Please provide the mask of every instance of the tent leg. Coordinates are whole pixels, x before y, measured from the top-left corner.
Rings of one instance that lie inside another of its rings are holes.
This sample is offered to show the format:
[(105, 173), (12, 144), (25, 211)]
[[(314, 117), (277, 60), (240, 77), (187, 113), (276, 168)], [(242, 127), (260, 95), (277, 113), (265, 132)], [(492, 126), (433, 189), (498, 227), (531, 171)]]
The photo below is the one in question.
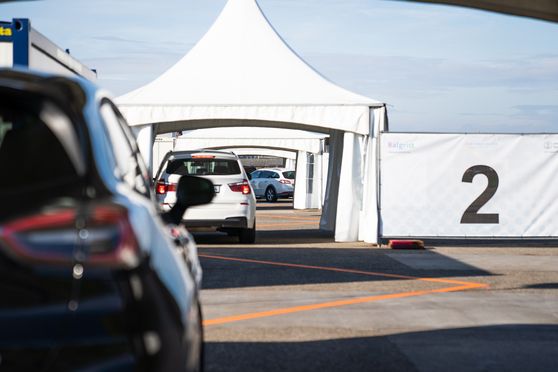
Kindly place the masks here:
[(155, 135), (154, 134), (153, 125), (149, 124), (150, 125), (145, 125), (132, 127), (134, 134), (135, 134), (139, 149), (143, 157), (149, 172), (148, 174), (152, 174), (153, 166), (153, 148)]
[(343, 143), (342, 162), (340, 174), (341, 181), (339, 185), (338, 200), (338, 207), (336, 213), (335, 236), (335, 241), (339, 242), (354, 241), (358, 240), (360, 213), (362, 202), (363, 183), (362, 182), (362, 165), (363, 151), (362, 144), (363, 136), (353, 133), (345, 132), (343, 138)]
[(312, 172), (313, 176), (311, 180), (312, 184), (312, 189), (309, 195), (309, 208), (316, 209), (321, 209), (322, 201), (321, 203), (322, 197), (321, 195), (322, 193), (321, 189), (322, 185), (322, 154), (313, 154), (314, 160), (312, 167)]
[(327, 177), (323, 207), (320, 223), (320, 230), (332, 232), (335, 230), (336, 220), (336, 214), (338, 202), (338, 193), (340, 182), (340, 173), (343, 149), (343, 132), (336, 130), (331, 132), (330, 137), (328, 162), (327, 163)]
[(363, 202), (360, 219), (359, 234), (359, 239), (368, 243), (379, 244), (382, 232), (380, 197), (381, 188), (380, 181), (380, 164), (379, 145), (381, 138), (381, 133), (388, 130), (387, 113), (385, 106), (378, 108), (371, 108), (370, 113), (370, 135), (366, 144), (364, 170), (363, 181), (364, 179)]
[(290, 170), (295, 169), (296, 165), (296, 163), (295, 159), (291, 159), (287, 158), (285, 160), (285, 168)]
[(328, 175), (329, 163), (329, 153), (324, 152), (321, 156), (322, 161), (321, 168), (321, 200), (320, 200), (322, 208), (324, 208), (325, 199), (327, 186)]
[(363, 200), (362, 210), (360, 214), (359, 229), (359, 240), (369, 243), (377, 244), (379, 241), (379, 231), (377, 191), (378, 183), (377, 174), (378, 176), (377, 168), (378, 164), (377, 153), (377, 138), (370, 136), (366, 144), (366, 149), (364, 173), (363, 177), (364, 181)]
[(296, 169), (296, 173), (295, 186), (293, 201), (293, 209), (306, 209), (307, 205), (307, 164), (307, 152), (303, 151), (297, 151)]

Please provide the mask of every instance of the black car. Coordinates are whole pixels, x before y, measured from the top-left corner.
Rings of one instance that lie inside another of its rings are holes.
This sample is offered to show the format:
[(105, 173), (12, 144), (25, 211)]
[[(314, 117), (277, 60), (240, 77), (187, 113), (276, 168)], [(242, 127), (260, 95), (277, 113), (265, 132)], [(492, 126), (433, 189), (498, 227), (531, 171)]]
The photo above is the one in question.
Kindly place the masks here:
[(213, 186), (209, 181), (194, 177), (182, 177), (177, 187), (178, 201), (173, 209), (163, 214), (156, 209), (146, 168), (128, 126), (108, 96), (86, 80), (0, 69), (0, 371), (102, 371), (123, 370), (154, 371), (194, 371), (202, 369), (203, 341), (200, 305), (198, 295), (202, 275), (192, 237), (178, 223), (187, 207), (209, 202), (213, 196)]

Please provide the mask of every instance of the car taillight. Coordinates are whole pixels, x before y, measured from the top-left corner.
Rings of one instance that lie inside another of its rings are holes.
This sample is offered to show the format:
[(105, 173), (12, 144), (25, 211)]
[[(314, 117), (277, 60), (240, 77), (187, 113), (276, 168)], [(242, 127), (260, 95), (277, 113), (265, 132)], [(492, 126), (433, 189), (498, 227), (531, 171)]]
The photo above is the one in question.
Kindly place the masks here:
[(281, 179), (279, 182), (282, 184), (292, 184), (292, 181), (287, 179)]
[(241, 192), (246, 195), (251, 193), (250, 185), (248, 181), (245, 179), (241, 182), (228, 184), (228, 185), (233, 192)]
[(84, 221), (84, 227), (78, 227), (76, 222), (78, 218), (76, 210), (63, 210), (22, 218), (11, 222), (4, 226), (1, 232), (0, 237), (5, 243), (6, 252), (22, 260), (42, 263), (66, 265), (81, 262), (91, 265), (115, 268), (129, 268), (137, 266), (139, 262), (139, 248), (125, 209), (119, 206), (111, 205), (94, 206)]
[(156, 185), (156, 194), (161, 195), (165, 194), (168, 192), (175, 192), (176, 190), (176, 184), (173, 183), (169, 184), (163, 181), (159, 181)]

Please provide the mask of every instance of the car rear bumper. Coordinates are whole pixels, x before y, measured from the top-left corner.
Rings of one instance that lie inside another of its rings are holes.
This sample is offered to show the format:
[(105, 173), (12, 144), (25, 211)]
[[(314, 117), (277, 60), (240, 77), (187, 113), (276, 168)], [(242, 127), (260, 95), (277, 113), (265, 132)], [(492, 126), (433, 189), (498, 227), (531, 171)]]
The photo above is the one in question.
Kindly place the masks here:
[(187, 210), (183, 217), (183, 222), (186, 227), (202, 227), (225, 228), (244, 228), (254, 226), (256, 204), (254, 199), (251, 200), (243, 201), (232, 203), (213, 203), (197, 207), (193, 207)]
[(291, 184), (278, 184), (276, 188), (277, 195), (280, 197), (286, 197), (293, 196), (294, 192), (294, 186)]
[(193, 219), (183, 220), (183, 224), (188, 228), (205, 227), (215, 228), (219, 229), (240, 228), (248, 228), (248, 221), (246, 217), (230, 217), (225, 219), (209, 220), (199, 220)]

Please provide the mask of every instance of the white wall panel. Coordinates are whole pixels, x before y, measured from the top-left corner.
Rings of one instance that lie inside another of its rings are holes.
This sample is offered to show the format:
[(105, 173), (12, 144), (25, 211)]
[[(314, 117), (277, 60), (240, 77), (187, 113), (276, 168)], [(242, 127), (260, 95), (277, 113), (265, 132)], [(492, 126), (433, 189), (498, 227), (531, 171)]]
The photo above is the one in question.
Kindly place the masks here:
[[(381, 231), (383, 236), (440, 237), (558, 237), (558, 135), (421, 134), (387, 133), (381, 136)], [(481, 200), (474, 202), (479, 196)]]
[(13, 46), (12, 42), (0, 42), (0, 67), (12, 67), (13, 65)]
[(51, 57), (35, 47), (31, 46), (29, 50), (29, 68), (41, 71), (59, 74), (67, 76), (75, 76), (75, 74), (70, 70), (56, 60)]

